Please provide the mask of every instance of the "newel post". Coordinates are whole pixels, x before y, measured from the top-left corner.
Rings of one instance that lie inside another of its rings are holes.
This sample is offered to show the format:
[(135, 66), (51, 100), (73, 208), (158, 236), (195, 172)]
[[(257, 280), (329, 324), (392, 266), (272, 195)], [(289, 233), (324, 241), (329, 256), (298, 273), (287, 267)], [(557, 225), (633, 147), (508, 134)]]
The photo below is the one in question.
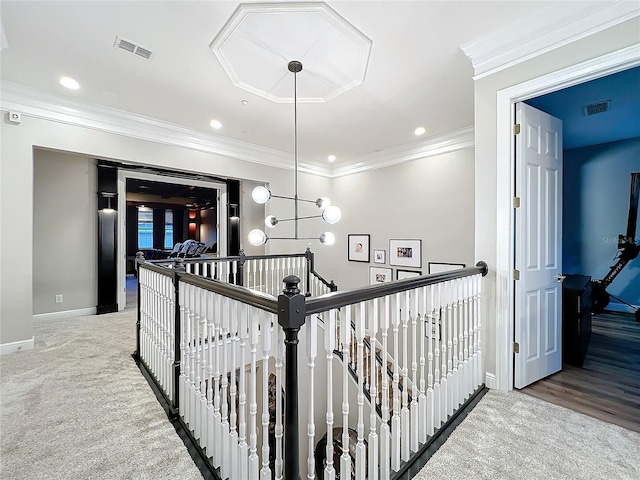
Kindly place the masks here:
[(311, 251), (310, 247), (307, 247), (305, 252), (306, 264), (306, 273), (305, 271), (306, 279), (306, 289), (305, 296), (311, 296), (311, 273), (314, 269), (314, 255)]
[(284, 479), (289, 480), (300, 480), (299, 458), (300, 452), (298, 421), (298, 374), (297, 370), (298, 362), (297, 356), (298, 334), (301, 327), (305, 322), (306, 310), (305, 296), (301, 294), (299, 288), (300, 278), (294, 275), (289, 275), (282, 280), (285, 285), (283, 292), (278, 298), (278, 324), (283, 328), (285, 335), (285, 412), (284, 435)]
[(180, 384), (179, 380), (181, 365), (181, 347), (182, 337), (181, 316), (180, 297), (179, 292), (180, 274), (186, 272), (182, 258), (174, 258), (173, 278), (172, 276), (174, 288), (174, 357), (172, 367), (174, 390), (173, 408), (177, 411), (179, 407), (179, 394)]
[(237, 278), (234, 279), (236, 285), (240, 286), (244, 286), (244, 265), (246, 261), (246, 257), (245, 253), (242, 248), (239, 252), (239, 257), (237, 265)]
[(140, 264), (144, 262), (145, 258), (143, 252), (137, 251), (135, 258), (135, 265), (137, 280), (137, 309), (136, 332), (136, 343), (135, 358), (139, 360), (141, 352), (140, 345), (141, 314), (141, 296), (140, 273)]

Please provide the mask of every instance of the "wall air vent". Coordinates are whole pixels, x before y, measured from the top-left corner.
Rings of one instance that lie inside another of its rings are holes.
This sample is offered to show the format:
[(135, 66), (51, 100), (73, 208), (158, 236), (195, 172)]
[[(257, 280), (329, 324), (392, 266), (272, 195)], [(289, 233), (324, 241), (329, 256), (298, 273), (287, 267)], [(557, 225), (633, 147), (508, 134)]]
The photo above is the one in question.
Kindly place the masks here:
[(139, 56), (148, 60), (154, 55), (154, 52), (133, 42), (129, 40), (124, 39), (120, 36), (116, 36), (114, 47), (119, 48)]
[(610, 100), (605, 100), (607, 101), (602, 101), (587, 105), (583, 107), (585, 116), (589, 116), (597, 114), (606, 112), (610, 110)]

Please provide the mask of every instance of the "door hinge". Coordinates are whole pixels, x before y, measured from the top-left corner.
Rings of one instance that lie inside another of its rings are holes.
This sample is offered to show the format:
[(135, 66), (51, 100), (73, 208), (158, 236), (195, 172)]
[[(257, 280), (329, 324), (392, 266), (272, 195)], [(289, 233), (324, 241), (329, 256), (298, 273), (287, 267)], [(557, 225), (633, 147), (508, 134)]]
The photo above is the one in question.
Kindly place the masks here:
[(515, 353), (519, 353), (519, 343), (515, 342), (513, 344), (513, 352)]
[(513, 200), (513, 208), (520, 208), (521, 202), (521, 201), (520, 197), (514, 197)]
[(515, 124), (514, 127), (514, 135), (516, 135), (520, 134), (521, 128), (520, 124)]
[(514, 281), (515, 280), (520, 280), (520, 271), (518, 269), (514, 269), (513, 274)]

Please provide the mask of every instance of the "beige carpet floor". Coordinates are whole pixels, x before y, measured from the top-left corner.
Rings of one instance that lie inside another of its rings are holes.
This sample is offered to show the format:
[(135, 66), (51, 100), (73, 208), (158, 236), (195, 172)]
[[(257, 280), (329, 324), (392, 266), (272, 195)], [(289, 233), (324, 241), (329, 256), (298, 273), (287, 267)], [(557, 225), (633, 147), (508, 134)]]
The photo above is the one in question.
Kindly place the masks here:
[(0, 478), (4, 480), (75, 479), (185, 479), (203, 479), (200, 473), (131, 356), (135, 348), (135, 309), (118, 313), (58, 320), (39, 320), (34, 322), (35, 349), (0, 357)]
[[(128, 309), (120, 313), (49, 321), (34, 321), (35, 346), (33, 350), (0, 357), (0, 479), (11, 479), (169, 479), (189, 480), (203, 478), (130, 355), (135, 347), (135, 309)], [(517, 392), (504, 393), (490, 390), (415, 478), (426, 479), (640, 479), (640, 434), (620, 428)]]
[(468, 479), (493, 479), (588, 480), (592, 479), (611, 480), (640, 480), (640, 434), (546, 402), (515, 391), (507, 393), (490, 390), (428, 462), (415, 478), (420, 480), (435, 479), (449, 480)]

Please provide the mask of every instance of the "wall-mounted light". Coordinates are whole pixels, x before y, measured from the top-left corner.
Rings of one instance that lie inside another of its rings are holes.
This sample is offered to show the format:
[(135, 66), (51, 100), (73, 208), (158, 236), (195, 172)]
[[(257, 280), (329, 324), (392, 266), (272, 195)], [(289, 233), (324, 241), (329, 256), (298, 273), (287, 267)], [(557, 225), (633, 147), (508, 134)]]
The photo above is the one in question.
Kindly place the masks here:
[(106, 213), (111, 213), (115, 212), (116, 202), (116, 194), (101, 192), (99, 192), (99, 200), (98, 209)]
[(229, 215), (230, 219), (235, 220), (239, 219), (239, 206), (234, 204), (233, 204), (229, 206)]

